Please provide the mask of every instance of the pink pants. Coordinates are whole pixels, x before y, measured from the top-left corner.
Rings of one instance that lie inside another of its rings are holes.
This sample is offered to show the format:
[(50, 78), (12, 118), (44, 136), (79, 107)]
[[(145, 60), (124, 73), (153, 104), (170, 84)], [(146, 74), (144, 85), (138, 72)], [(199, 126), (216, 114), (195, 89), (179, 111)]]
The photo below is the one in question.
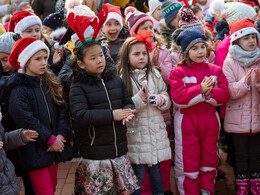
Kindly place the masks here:
[[(171, 163), (171, 159), (168, 160), (160, 162), (162, 178), (163, 182), (163, 187), (164, 191), (172, 190), (171, 189), (170, 177)], [(150, 184), (149, 175), (146, 170), (145, 175), (145, 177), (142, 183), (142, 195), (151, 195), (152, 191)], [(169, 134), (169, 126), (167, 125), (166, 129)]]
[(57, 175), (58, 165), (52, 165), (48, 167), (41, 169), (28, 172), (29, 177), (30, 177), (33, 188), (36, 195), (54, 195), (57, 183)]

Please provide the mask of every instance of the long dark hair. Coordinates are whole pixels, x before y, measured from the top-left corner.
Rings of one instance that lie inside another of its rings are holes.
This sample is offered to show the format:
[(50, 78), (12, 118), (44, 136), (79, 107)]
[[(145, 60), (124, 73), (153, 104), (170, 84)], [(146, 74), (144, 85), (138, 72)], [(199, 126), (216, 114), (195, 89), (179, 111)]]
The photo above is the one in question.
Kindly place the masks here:
[[(126, 39), (121, 48), (119, 54), (119, 59), (117, 63), (117, 66), (118, 74), (121, 75), (122, 79), (125, 83), (128, 90), (131, 96), (133, 96), (133, 90), (132, 86), (131, 77), (133, 69), (129, 61), (129, 54), (133, 45), (137, 43), (141, 43), (144, 44), (144, 43), (137, 41), (134, 37), (130, 37)], [(148, 62), (146, 66), (147, 67), (146, 74), (146, 78), (148, 81), (148, 76), (149, 72), (153, 72), (152, 69), (152, 65), (149, 56), (149, 52), (147, 49), (148, 57)]]

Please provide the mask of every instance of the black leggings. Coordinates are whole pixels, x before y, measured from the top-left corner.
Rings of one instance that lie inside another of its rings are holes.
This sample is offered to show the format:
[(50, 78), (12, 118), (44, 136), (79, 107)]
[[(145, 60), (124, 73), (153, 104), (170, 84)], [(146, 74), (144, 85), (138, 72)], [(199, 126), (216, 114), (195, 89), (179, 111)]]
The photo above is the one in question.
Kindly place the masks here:
[(233, 134), (233, 140), (235, 152), (235, 161), (236, 167), (235, 165), (236, 173), (236, 178), (239, 179), (243, 179), (248, 178), (248, 173), (251, 179), (255, 173), (259, 173), (256, 175), (259, 175), (260, 171), (260, 132), (259, 134), (249, 135), (247, 135)]

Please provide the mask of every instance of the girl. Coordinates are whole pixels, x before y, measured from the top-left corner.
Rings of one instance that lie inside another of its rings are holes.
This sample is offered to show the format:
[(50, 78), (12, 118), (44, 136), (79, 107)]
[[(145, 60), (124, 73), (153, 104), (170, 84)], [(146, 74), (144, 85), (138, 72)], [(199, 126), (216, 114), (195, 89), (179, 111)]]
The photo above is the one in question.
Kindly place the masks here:
[(30, 178), (35, 194), (53, 195), (57, 184), (57, 175), (58, 163), (71, 159), (72, 155), (72, 149), (68, 141), (66, 140), (70, 132), (69, 117), (62, 99), (61, 87), (47, 68), (47, 61), (49, 54), (49, 48), (41, 41), (31, 37), (25, 37), (16, 42), (8, 59), (9, 63), (17, 70), (22, 69), (22, 73), (16, 73), (14, 82), (9, 86), (12, 88), (9, 99), (8, 112), (14, 121), (16, 128), (35, 129), (39, 135), (38, 140), (34, 143), (30, 143), (16, 151), (18, 162), (17, 168), (27, 172)]
[(250, 183), (251, 194), (255, 195), (260, 193), (260, 132), (260, 109), (259, 105), (260, 91), (260, 75), (259, 71), (260, 67), (260, 53), (258, 44), (260, 36), (256, 29), (253, 20), (246, 18), (229, 25), (231, 34), (230, 39), (231, 46), (229, 48), (229, 53), (224, 62), (223, 67), (223, 71), (229, 83), (230, 99), (226, 107), (226, 111), (224, 123), (224, 129), (229, 133), (233, 133), (233, 141), (235, 153), (235, 163), (236, 183), (238, 187), (238, 191), (237, 194), (249, 194), (248, 187)]
[(228, 101), (229, 95), (228, 88), (228, 84), (226, 79), (220, 68), (212, 64), (204, 62), (207, 50), (206, 45), (206, 36), (196, 29), (186, 29), (177, 36), (177, 44), (181, 46), (183, 54), (185, 57), (171, 72), (170, 76), (171, 96), (177, 109), (174, 117), (175, 137), (175, 176), (177, 179), (177, 186), (179, 194), (214, 194), (214, 182), (216, 175), (216, 168), (218, 165), (217, 144), (220, 126), (219, 119), (216, 109), (217, 106)]
[[(149, 175), (153, 194), (164, 194), (160, 166), (160, 162), (171, 159), (171, 151), (164, 121), (161, 111), (169, 109), (171, 105), (171, 102), (167, 93), (167, 89), (159, 71), (152, 67), (149, 57), (149, 54), (152, 44), (150, 40), (151, 31), (143, 31), (141, 30), (136, 37), (129, 37), (124, 43), (120, 51), (120, 59), (118, 63), (118, 71), (126, 85), (132, 97), (132, 99), (136, 107), (136, 117), (128, 123), (128, 152), (132, 166), (141, 186), (145, 173), (145, 168), (147, 168)], [(141, 194), (141, 189), (140, 189), (133, 194)], [(149, 47), (149, 51), (146, 47)]]
[[(83, 35), (79, 34), (81, 27), (74, 24), (74, 16), (72, 20), (69, 14), (68, 20), (70, 27), (74, 29), (80, 39), (81, 43), (75, 48), (75, 53), (76, 57), (72, 63), (72, 73), (71, 77), (72, 83), (70, 90), (69, 101), (72, 115), (79, 125), (80, 143), (80, 151), (81, 159), (76, 171), (75, 186), (75, 194), (130, 194), (139, 188), (137, 180), (128, 158), (127, 153), (127, 145), (126, 128), (125, 123), (134, 118), (134, 105), (124, 84), (121, 78), (117, 76), (114, 65), (107, 63), (99, 40), (95, 39), (85, 39)], [(93, 38), (96, 38), (98, 31), (103, 26), (102, 22), (97, 24), (94, 30)]]
[[(0, 124), (0, 174), (1, 178), (0, 183), (0, 194), (4, 194), (15, 195), (19, 194), (20, 190), (20, 186), (15, 174), (15, 170), (13, 165), (9, 159), (8, 159), (5, 151), (11, 150), (16, 148), (19, 147), (26, 145), (26, 143), (30, 141), (35, 142), (35, 140), (38, 136), (38, 134), (36, 131), (20, 129), (12, 131), (13, 132), (6, 132), (1, 123)], [(0, 122), (2, 117), (1, 112), (0, 111)]]

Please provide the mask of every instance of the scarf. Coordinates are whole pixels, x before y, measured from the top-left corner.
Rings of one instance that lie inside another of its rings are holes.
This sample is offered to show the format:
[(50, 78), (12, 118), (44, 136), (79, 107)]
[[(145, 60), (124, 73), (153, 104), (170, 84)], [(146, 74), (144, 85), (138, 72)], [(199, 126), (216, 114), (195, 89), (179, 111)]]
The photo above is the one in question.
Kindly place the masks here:
[(245, 67), (251, 66), (253, 62), (255, 62), (260, 56), (260, 51), (258, 47), (256, 47), (254, 51), (247, 51), (243, 50), (240, 46), (236, 45), (230, 45), (229, 50), (229, 52), (233, 59), (237, 60), (238, 61), (240, 66)]

